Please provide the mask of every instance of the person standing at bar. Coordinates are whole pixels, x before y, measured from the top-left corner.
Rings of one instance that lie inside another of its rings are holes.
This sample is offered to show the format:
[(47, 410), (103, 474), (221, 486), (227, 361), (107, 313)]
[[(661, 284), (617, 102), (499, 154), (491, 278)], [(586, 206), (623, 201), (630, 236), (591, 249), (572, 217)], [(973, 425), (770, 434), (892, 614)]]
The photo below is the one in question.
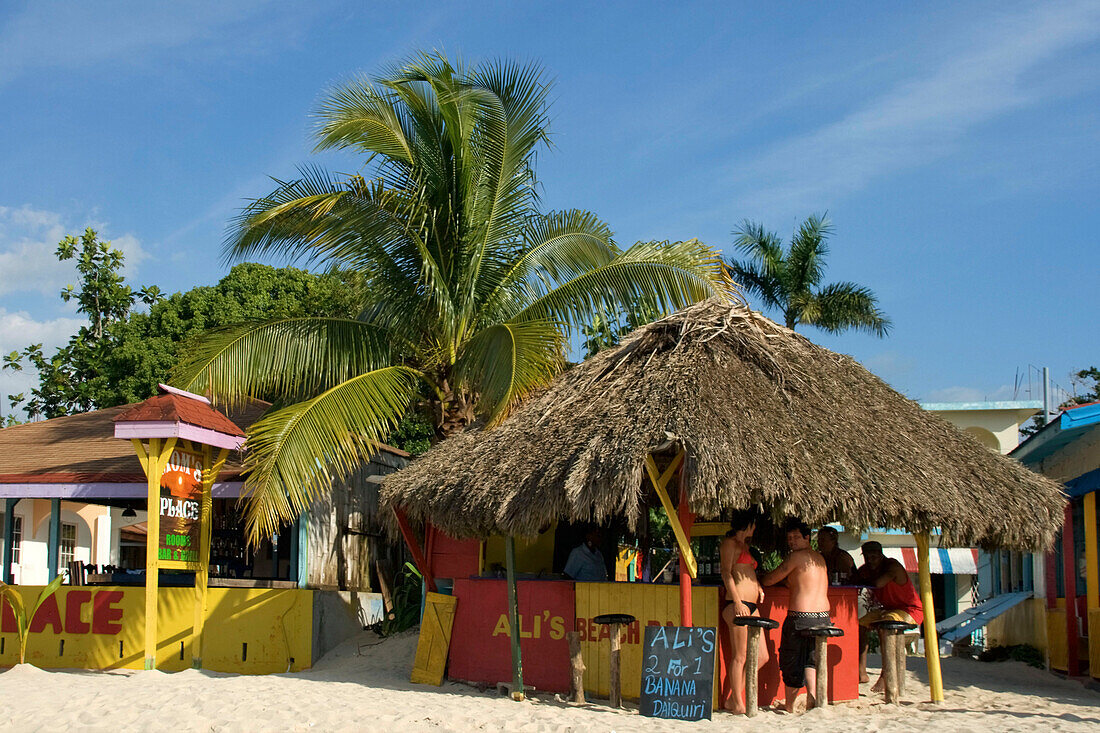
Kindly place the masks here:
[(815, 639), (797, 633), (805, 629), (830, 625), (828, 590), (828, 577), (824, 558), (810, 546), (810, 527), (799, 520), (789, 520), (786, 525), (786, 537), (790, 552), (781, 565), (764, 576), (762, 584), (769, 587), (785, 580), (790, 593), (790, 605), (782, 628), (779, 655), (779, 665), (786, 691), (785, 708), (788, 712), (794, 712), (795, 703), (800, 689), (805, 685), (807, 692), (807, 710), (812, 709), (818, 702), (815, 697), (816, 671), (814, 656)]
[(599, 528), (593, 527), (586, 534), (585, 541), (571, 551), (564, 569), (564, 573), (571, 578), (578, 581), (606, 581), (608, 577), (606, 564), (600, 548), (601, 536)]
[(830, 526), (822, 526), (817, 533), (817, 548), (825, 561), (829, 580), (831, 584), (839, 585), (847, 581), (853, 574), (856, 568), (855, 561), (849, 553), (839, 547), (837, 530)]
[[(752, 511), (738, 511), (732, 519), (729, 530), (720, 545), (720, 572), (725, 595), (722, 617), (727, 626), (731, 643), (731, 655), (729, 664), (730, 698), (723, 704), (723, 708), (736, 714), (742, 714), (747, 710), (743, 698), (745, 684), (745, 667), (747, 655), (748, 631), (746, 627), (736, 625), (734, 621), (737, 616), (759, 616), (758, 604), (763, 601), (764, 595), (756, 574), (757, 563), (748, 550), (755, 529), (757, 514)], [(768, 658), (767, 648), (761, 634), (758, 668), (763, 666)]]

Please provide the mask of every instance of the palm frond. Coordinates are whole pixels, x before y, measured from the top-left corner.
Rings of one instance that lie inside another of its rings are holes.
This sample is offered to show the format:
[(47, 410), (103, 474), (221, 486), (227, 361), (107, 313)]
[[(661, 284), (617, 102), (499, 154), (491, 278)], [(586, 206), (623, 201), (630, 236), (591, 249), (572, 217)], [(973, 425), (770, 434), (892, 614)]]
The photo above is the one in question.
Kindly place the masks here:
[(375, 450), (375, 446), (395, 428), (415, 397), (420, 373), (406, 367), (391, 366), (356, 376), (308, 400), (268, 414), (249, 429), (244, 467), (247, 473), (243, 497), (246, 508), (246, 528), (250, 543), (255, 545), (264, 537), (270, 536), (308, 507), (318, 494), (329, 489), (333, 481), (346, 477)]
[(467, 342), (455, 369), (456, 377), (469, 386), (478, 396), (478, 410), (494, 425), (507, 416), (509, 410), (535, 389), (548, 383), (563, 367), (565, 360), (565, 339), (559, 324), (546, 320), (530, 320), (513, 323), (502, 323), (482, 329)]
[(877, 298), (870, 289), (848, 282), (837, 282), (822, 288), (814, 297), (816, 312), (811, 320), (805, 318), (806, 322), (831, 332), (839, 332), (849, 328), (854, 328), (872, 333), (881, 338), (889, 334), (892, 323), (878, 307)]
[(306, 399), (360, 374), (392, 365), (394, 338), (391, 333), (374, 325), (348, 319), (326, 318), (294, 318), (227, 328), (206, 334), (202, 340), (185, 352), (172, 374), (171, 381), (182, 388), (197, 393), (209, 393), (215, 402), (235, 406), (249, 398), (289, 401)]
[(829, 252), (826, 240), (833, 230), (831, 223), (826, 216), (810, 215), (801, 225), (792, 239), (790, 250), (786, 259), (786, 270), (789, 292), (793, 293), (802, 290), (807, 290), (819, 284), (824, 274), (824, 261)]
[(742, 261), (731, 259), (729, 263), (730, 275), (735, 283), (748, 292), (760, 297), (765, 307), (782, 309), (784, 300), (780, 281), (776, 278), (767, 276), (766, 266), (750, 260)]
[(573, 330), (583, 325), (592, 313), (608, 313), (630, 309), (641, 297), (650, 298), (653, 305), (663, 314), (716, 295), (736, 300), (739, 296), (718, 253), (697, 240), (681, 242), (639, 242), (604, 265), (593, 268), (552, 289), (545, 289), (538, 283), (528, 283), (530, 302), (512, 317), (513, 322), (532, 319), (557, 320)]

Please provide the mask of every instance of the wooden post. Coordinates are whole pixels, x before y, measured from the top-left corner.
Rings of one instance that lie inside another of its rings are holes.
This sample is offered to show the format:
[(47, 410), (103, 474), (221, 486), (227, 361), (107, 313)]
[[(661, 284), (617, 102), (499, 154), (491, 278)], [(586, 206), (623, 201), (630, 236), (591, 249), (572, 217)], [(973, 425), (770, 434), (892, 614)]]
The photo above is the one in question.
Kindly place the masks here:
[(309, 525), (309, 510), (303, 510), (299, 516), (296, 530), (297, 534), (296, 540), (298, 549), (297, 556), (297, 565), (292, 569), (299, 588), (305, 589), (308, 584), (308, 547)]
[[(758, 714), (758, 678), (759, 656), (759, 640), (761, 629), (755, 626), (749, 626), (747, 630), (747, 639), (746, 658), (744, 674), (745, 682), (745, 695), (746, 715), (751, 718)], [(740, 691), (731, 689), (731, 695), (736, 696)]]
[(156, 438), (150, 438), (148, 445), (148, 458), (145, 464), (147, 479), (147, 526), (146, 547), (144, 669), (153, 671), (156, 667), (158, 595), (159, 587), (159, 530), (160, 458), (161, 440)]
[[(939, 704), (944, 701), (944, 694), (938, 644), (938, 635), (936, 629), (935, 610), (932, 596), (929, 555), (929, 537), (926, 531), (915, 535), (918, 553), (918, 565), (921, 597), (924, 617), (924, 629), (925, 651), (931, 697), (931, 702)], [(893, 674), (896, 678), (896, 667)]]
[(621, 640), (621, 625), (613, 622), (610, 626), (610, 647), (609, 702), (613, 708), (621, 708), (621, 685), (620, 662)]
[(61, 511), (60, 506), (61, 498), (52, 498), (51, 503), (51, 510), (48, 531), (47, 563), (48, 567), (48, 580), (53, 581), (59, 573), (60, 554), (60, 533), (61, 525), (60, 518)]
[(824, 636), (815, 636), (816, 671), (815, 700), (815, 706), (828, 705), (828, 637)]
[(215, 461), (212, 446), (202, 445), (203, 461), (199, 563), (195, 575), (195, 603), (192, 648), (192, 669), (202, 669), (202, 662), (205, 622), (208, 603), (208, 579), (211, 543), (212, 521), (212, 488), (229, 454), (228, 449), (221, 449)]
[(585, 703), (583, 676), (586, 668), (583, 661), (579, 632), (571, 631), (566, 633), (569, 648), (571, 667), (571, 702), (577, 704)]
[(897, 669), (896, 676), (899, 701), (905, 690), (905, 681), (907, 670), (907, 656), (904, 631), (896, 634), (895, 641), (896, 646), (895, 653), (895, 658)]
[(879, 631), (880, 652), (882, 659), (882, 670), (886, 703), (891, 704), (898, 702), (896, 651), (897, 648), (893, 633), (886, 631)]
[(401, 533), (414, 559), (415, 564), (423, 576), (428, 592), (438, 592), (429, 567), (403, 511), (395, 507), (394, 512)]
[(518, 591), (515, 573), (515, 543), (512, 534), (505, 537), (505, 549), (508, 595), (508, 606), (511, 646), (513, 678), (511, 697), (516, 701), (524, 701), (525, 695), (523, 683), (518, 604)]
[(1100, 560), (1098, 560), (1098, 533), (1097, 508), (1096, 504), (1097, 492), (1085, 494), (1083, 498), (1083, 509), (1086, 565), (1086, 605), (1089, 610), (1100, 609)]
[[(678, 479), (679, 493), (677, 511), (679, 519), (690, 544), (691, 529), (695, 514), (691, 513), (685, 476), (686, 460), (685, 452), (681, 451), (680, 455), (684, 457), (681, 461)], [(693, 626), (693, 615), (691, 585), (691, 578), (694, 574), (689, 573), (681, 550), (680, 577), (680, 602), (681, 626), (688, 627)]]
[(1077, 574), (1075, 558), (1073, 513), (1073, 500), (1065, 505), (1064, 516), (1062, 552), (1066, 619), (1067, 663), (1067, 675), (1078, 676), (1080, 671), (1078, 648), (1077, 583)]

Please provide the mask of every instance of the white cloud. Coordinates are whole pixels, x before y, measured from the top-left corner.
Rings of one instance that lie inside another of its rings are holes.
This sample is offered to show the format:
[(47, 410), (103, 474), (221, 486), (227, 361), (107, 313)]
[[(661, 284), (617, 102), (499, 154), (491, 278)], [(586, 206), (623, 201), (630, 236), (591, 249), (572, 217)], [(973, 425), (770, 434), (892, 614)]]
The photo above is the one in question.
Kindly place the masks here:
[(148, 257), (137, 237), (129, 233), (112, 238), (108, 236), (109, 224), (91, 219), (79, 224), (71, 224), (60, 214), (26, 206), (15, 208), (0, 206), (0, 296), (22, 292), (35, 292), (49, 296), (56, 295), (65, 284), (75, 284), (76, 274), (73, 261), (59, 262), (55, 253), (58, 244), (67, 234), (80, 235), (88, 226), (95, 229), (125, 255), (124, 276), (133, 277), (140, 263)]
[(836, 121), (779, 144), (736, 172), (735, 186), (746, 192), (738, 199), (744, 210), (776, 215), (815, 209), (866, 187), (881, 176), (926, 163), (950, 153), (963, 136), (997, 116), (1032, 105), (1066, 91), (1056, 77), (1037, 82), (1029, 74), (1051, 58), (1100, 35), (1100, 4), (1093, 2), (1039, 4), (1028, 11), (988, 23), (971, 37), (955, 40), (960, 49), (939, 62), (929, 73), (919, 74)]
[[(13, 351), (21, 351), (29, 345), (41, 343), (45, 353), (49, 354), (68, 341), (69, 337), (77, 331), (84, 321), (78, 318), (62, 317), (44, 321), (36, 321), (25, 311), (11, 312), (0, 306), (0, 355), (8, 354)], [(5, 416), (10, 411), (7, 395), (22, 393), (29, 397), (30, 389), (37, 384), (37, 371), (24, 361), (22, 372), (0, 370), (0, 408)]]

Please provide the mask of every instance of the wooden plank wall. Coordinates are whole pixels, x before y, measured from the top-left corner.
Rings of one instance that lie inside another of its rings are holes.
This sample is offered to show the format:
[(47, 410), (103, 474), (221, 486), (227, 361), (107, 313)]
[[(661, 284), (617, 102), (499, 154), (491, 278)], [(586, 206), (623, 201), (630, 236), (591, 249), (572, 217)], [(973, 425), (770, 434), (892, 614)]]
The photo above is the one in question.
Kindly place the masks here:
[[(583, 658), (586, 666), (585, 679), (586, 692), (605, 699), (609, 693), (609, 641), (607, 627), (598, 626), (591, 620), (598, 615), (608, 613), (629, 613), (639, 620), (622, 634), (621, 673), (623, 698), (637, 700), (640, 695), (642, 660), (642, 645), (645, 625), (680, 625), (679, 586), (635, 583), (600, 583), (576, 582), (576, 629), (581, 632)], [(694, 587), (692, 591), (694, 626), (718, 628), (720, 620), (717, 587)], [(719, 657), (716, 649), (714, 680), (720, 679), (717, 669)], [(718, 705), (718, 684), (714, 704)]]

